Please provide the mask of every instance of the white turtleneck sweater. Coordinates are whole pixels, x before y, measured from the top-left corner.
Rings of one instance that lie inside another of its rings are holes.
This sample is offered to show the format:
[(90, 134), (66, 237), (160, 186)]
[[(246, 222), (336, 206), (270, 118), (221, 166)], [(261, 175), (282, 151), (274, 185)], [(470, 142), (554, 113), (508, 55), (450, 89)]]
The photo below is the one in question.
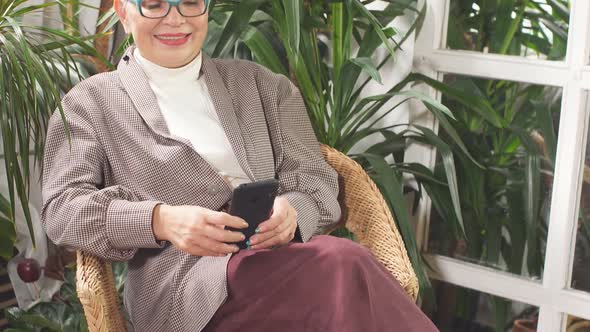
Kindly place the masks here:
[(188, 139), (197, 153), (213, 166), (226, 181), (233, 187), (250, 181), (239, 164), (218, 117), (208, 91), (206, 84), (200, 74), (202, 62), (202, 54), (198, 55), (193, 61), (180, 68), (166, 68), (153, 63), (143, 57), (138, 49), (134, 49), (134, 55), (147, 76), (151, 87), (155, 94), (161, 112), (171, 134)]

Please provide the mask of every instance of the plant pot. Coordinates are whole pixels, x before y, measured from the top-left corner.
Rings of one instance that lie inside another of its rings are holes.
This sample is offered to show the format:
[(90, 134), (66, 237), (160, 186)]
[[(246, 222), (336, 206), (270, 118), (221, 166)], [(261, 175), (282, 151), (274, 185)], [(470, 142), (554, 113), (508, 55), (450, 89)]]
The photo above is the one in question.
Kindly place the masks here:
[(577, 321), (569, 326), (566, 331), (569, 332), (590, 332), (590, 321)]
[(514, 321), (512, 332), (535, 332), (537, 328), (537, 320), (527, 319), (518, 319)]

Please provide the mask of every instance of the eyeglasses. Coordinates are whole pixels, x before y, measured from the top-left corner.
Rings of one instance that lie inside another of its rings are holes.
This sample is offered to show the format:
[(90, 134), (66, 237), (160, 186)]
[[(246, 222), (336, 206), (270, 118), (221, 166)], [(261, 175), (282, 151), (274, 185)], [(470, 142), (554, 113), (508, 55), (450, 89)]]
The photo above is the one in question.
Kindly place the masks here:
[(138, 11), (143, 17), (156, 19), (158, 18), (162, 18), (168, 15), (172, 7), (176, 7), (181, 16), (188, 17), (195, 17), (203, 15), (207, 12), (210, 0), (179, 0), (175, 1), (167, 0), (128, 0), (136, 4)]

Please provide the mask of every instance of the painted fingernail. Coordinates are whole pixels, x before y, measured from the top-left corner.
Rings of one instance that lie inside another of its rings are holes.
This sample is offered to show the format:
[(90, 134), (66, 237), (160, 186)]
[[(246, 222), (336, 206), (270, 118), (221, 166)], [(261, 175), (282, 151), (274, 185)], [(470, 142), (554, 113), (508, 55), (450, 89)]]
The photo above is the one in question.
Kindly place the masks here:
[(246, 240), (246, 245), (249, 247), (251, 244), (250, 240), (248, 240), (247, 242)]
[(260, 227), (256, 228), (255, 233), (260, 233), (260, 228), (258, 228)]

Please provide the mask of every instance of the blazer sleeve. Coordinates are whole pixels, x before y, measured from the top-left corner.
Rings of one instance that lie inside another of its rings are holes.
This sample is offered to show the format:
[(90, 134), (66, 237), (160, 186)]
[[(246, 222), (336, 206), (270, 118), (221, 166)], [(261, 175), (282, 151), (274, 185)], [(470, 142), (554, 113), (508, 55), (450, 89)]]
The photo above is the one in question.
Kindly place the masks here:
[(67, 96), (62, 101), (65, 117), (65, 121), (68, 125), (70, 133), (68, 137), (61, 115), (56, 111), (49, 121), (44, 153), (42, 184), (42, 193), (43, 199), (41, 219), (49, 238), (57, 245), (80, 249), (108, 260), (130, 260), (139, 248), (158, 248), (162, 245), (155, 240), (152, 228), (152, 213), (155, 206), (161, 202), (144, 200), (134, 193), (121, 186), (104, 187), (104, 171), (108, 164), (107, 158), (91, 123), (85, 113), (84, 107)]
[(313, 235), (322, 234), (330, 226), (338, 222), (342, 213), (338, 201), (338, 174), (325, 162), (309, 119), (304, 102), (297, 88), (286, 78), (281, 82), (279, 89), (284, 91), (279, 99), (278, 108), (278, 117), (281, 147), (277, 171), (280, 184), (280, 196), (287, 198), (297, 212), (298, 231), (302, 241), (306, 243)]

